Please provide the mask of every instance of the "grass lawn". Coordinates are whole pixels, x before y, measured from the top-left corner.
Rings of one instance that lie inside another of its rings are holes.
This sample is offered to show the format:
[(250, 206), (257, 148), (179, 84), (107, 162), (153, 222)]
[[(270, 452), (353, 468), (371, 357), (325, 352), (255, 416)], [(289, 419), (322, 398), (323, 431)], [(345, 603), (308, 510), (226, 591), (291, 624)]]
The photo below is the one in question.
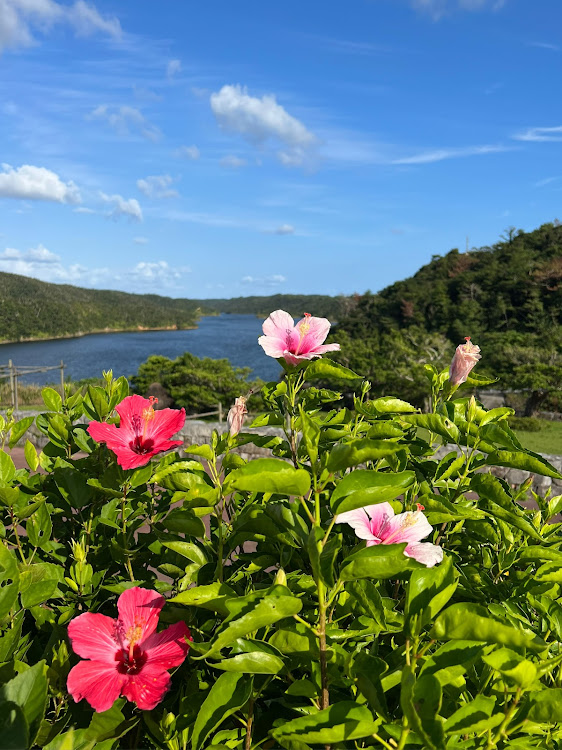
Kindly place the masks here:
[(518, 437), (524, 447), (538, 453), (556, 454), (558, 455), (562, 454), (562, 421), (551, 421), (541, 420), (542, 429), (536, 432), (516, 431)]

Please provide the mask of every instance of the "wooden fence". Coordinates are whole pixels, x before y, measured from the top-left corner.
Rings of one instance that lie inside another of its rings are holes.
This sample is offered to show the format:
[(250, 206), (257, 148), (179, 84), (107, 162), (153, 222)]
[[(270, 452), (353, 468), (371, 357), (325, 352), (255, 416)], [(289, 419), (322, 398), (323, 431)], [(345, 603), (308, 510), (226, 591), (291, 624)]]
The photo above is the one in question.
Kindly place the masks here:
[(15, 366), (10, 358), (7, 365), (0, 365), (0, 379), (9, 378), (11, 405), (16, 411), (19, 407), (18, 392), (18, 378), (23, 375), (39, 373), (55, 370), (60, 370), (60, 383), (62, 400), (64, 400), (64, 372), (65, 366), (63, 361), (61, 360), (59, 365), (53, 366)]

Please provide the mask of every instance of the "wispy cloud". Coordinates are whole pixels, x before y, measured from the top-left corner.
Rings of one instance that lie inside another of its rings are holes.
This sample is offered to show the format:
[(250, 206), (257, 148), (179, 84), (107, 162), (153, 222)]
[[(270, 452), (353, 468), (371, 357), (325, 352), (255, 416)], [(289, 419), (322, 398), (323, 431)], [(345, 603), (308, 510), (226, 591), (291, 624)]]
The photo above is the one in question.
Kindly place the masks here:
[(553, 127), (532, 127), (520, 133), (513, 135), (513, 139), (521, 141), (538, 142), (557, 142), (562, 141), (562, 126), (557, 126)]
[(93, 120), (97, 120), (106, 122), (114, 129), (116, 133), (122, 136), (127, 136), (133, 131), (139, 132), (145, 138), (153, 142), (157, 142), (161, 137), (161, 133), (159, 129), (150, 123), (138, 108), (126, 105), (120, 106), (111, 106), (106, 104), (102, 104), (97, 107), (88, 114), (86, 119)]
[(109, 218), (117, 219), (123, 216), (129, 218), (130, 220), (142, 222), (143, 216), (141, 208), (137, 200), (133, 198), (127, 199), (118, 194), (108, 195), (100, 191), (100, 197), (102, 201), (110, 206), (110, 210), (108, 214)]
[(359, 40), (342, 39), (306, 33), (300, 34), (308, 43), (312, 42), (325, 49), (330, 51), (353, 55), (366, 56), (388, 53), (396, 51), (394, 48), (384, 44), (380, 44)]
[(198, 147), (194, 145), (188, 146), (183, 145), (174, 151), (174, 156), (178, 158), (185, 158), (191, 160), (198, 160), (200, 157), (200, 151)]
[(558, 176), (554, 176), (556, 177), (550, 177), (542, 179), (534, 183), (533, 187), (538, 188), (544, 187), (549, 184), (550, 184), (560, 179)]
[(246, 159), (239, 157), (235, 155), (228, 155), (222, 158), (221, 158), (219, 163), (221, 167), (228, 169), (232, 169), (236, 170), (246, 165), (247, 163)]
[(162, 199), (178, 197), (178, 191), (170, 187), (175, 181), (170, 174), (158, 175), (149, 176), (143, 179), (138, 179), (136, 184), (138, 189), (147, 197), (153, 199)]
[(36, 33), (46, 33), (56, 25), (65, 25), (73, 29), (77, 36), (89, 36), (99, 32), (116, 40), (122, 38), (122, 31), (119, 20), (114, 16), (103, 16), (94, 5), (81, 0), (77, 0), (71, 5), (65, 5), (54, 0), (41, 0), (33, 2), (26, 0), (0, 0), (0, 52), (8, 48), (31, 46), (36, 42)]
[(412, 7), (419, 11), (427, 13), (436, 21), (456, 11), (481, 11), (486, 10), (497, 11), (504, 7), (506, 0), (411, 0)]
[(249, 275), (246, 276), (241, 279), (242, 284), (247, 285), (269, 288), (279, 286), (287, 281), (286, 277), (280, 274), (271, 275), (260, 277), (256, 277)]
[(181, 72), (182, 68), (182, 62), (178, 59), (172, 59), (168, 61), (166, 71), (167, 78), (170, 79), (174, 78), (177, 74)]
[(505, 152), (511, 150), (510, 148), (502, 145), (484, 145), (482, 146), (452, 148), (445, 148), (428, 151), (424, 151), (410, 156), (393, 159), (391, 163), (397, 165), (412, 165), (433, 163), (450, 159)]
[(289, 224), (283, 224), (274, 229), (274, 234), (281, 235), (291, 235), (295, 233), (295, 227)]
[(559, 52), (562, 49), (559, 45), (547, 42), (541, 42), (533, 41), (526, 44), (530, 46), (551, 51)]

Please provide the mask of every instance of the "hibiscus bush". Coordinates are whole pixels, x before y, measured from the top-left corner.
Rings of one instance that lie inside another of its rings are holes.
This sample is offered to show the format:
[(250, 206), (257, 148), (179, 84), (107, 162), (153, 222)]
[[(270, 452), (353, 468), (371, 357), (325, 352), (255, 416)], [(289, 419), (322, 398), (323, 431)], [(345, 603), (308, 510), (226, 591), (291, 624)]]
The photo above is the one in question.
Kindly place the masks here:
[[(309, 316), (296, 324), (279, 310), (266, 321), (261, 345), (285, 367), (284, 378), (261, 389), (267, 410), (247, 426), (243, 393), (229, 413), (230, 429), (213, 433), (211, 444), (178, 446), (173, 439), (185, 419), (181, 410), (155, 410), (153, 401), (128, 394), (128, 381), (106, 375), (103, 383), (63, 399), (51, 388), (44, 389), (45, 412), (35, 422), (48, 441), (41, 452), (25, 441), (26, 469), (16, 469), (8, 449), (22, 440), (31, 420), (0, 419), (0, 535), (0, 743), (3, 748), (89, 749), (144, 748), (239, 750), (280, 748), (491, 749), (559, 748), (562, 743), (562, 556), (559, 514), (562, 498), (534, 494), (529, 482), (514, 487), (490, 472), (495, 467), (511, 467), (562, 479), (545, 459), (524, 449), (508, 425), (509, 408), (486, 410), (466, 391), (487, 381), (471, 372), (481, 353), (471, 342), (459, 346), (449, 372), (426, 368), (432, 410), (424, 414), (397, 396), (370, 398), (370, 384), (350, 369), (323, 357), (329, 322)], [(266, 456), (246, 461), (244, 447), (251, 443), (268, 451)], [(354, 393), (353, 410), (342, 405), (343, 392)]]

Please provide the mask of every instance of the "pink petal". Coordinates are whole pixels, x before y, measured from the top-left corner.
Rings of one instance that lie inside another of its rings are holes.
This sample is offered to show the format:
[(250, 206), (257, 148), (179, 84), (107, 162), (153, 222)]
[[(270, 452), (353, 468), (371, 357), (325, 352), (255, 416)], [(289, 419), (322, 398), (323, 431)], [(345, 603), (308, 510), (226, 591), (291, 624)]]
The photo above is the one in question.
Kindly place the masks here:
[(140, 643), (150, 636), (156, 629), (160, 612), (165, 602), (165, 598), (155, 591), (137, 587), (133, 587), (123, 592), (118, 599), (119, 623), (125, 647), (132, 641)]
[(266, 336), (280, 339), (284, 341), (286, 340), (287, 332), (292, 332), (295, 327), (293, 317), (283, 310), (276, 310), (270, 314), (263, 324), (262, 327), (263, 332)]
[(383, 538), (383, 543), (388, 544), (392, 543), (417, 542), (432, 533), (433, 529), (421, 511), (410, 512), (412, 511), (399, 514), (390, 519), (384, 531)]
[(68, 626), (68, 633), (74, 652), (81, 657), (114, 664), (116, 652), (120, 649), (116, 636), (117, 620), (98, 613), (90, 613), (86, 612), (71, 620)]
[(314, 350), (314, 354), (320, 355), (332, 351), (340, 351), (340, 345), (336, 343), (321, 345), (316, 347)]
[(314, 350), (323, 343), (327, 336), (331, 325), (329, 320), (325, 318), (320, 318), (311, 316), (304, 318), (297, 323), (295, 327), (300, 335), (301, 328), (306, 332), (303, 337), (300, 348), (303, 352), (308, 352)]
[(282, 356), (289, 364), (296, 365), (301, 362), (308, 361), (320, 355), (313, 352), (296, 355), (288, 351), (284, 351)]
[(146, 664), (137, 675), (129, 675), (125, 685), (122, 690), (122, 694), (130, 701), (136, 703), (139, 709), (144, 710), (153, 710), (163, 698), (170, 685), (171, 679), (169, 673), (156, 665), (153, 667)]
[(115, 667), (115, 661), (111, 667), (106, 662), (88, 661), (80, 661), (70, 672), (67, 679), (67, 688), (76, 703), (85, 698), (95, 711), (100, 712), (108, 710), (120, 695), (127, 678), (125, 674), (120, 674)]
[(368, 515), (370, 519), (370, 525), (373, 535), (379, 539), (384, 539), (385, 531), (386, 527), (391, 523), (395, 516), (393, 507), (387, 502), (369, 505), (364, 507), (363, 509)]
[(147, 659), (146, 665), (157, 666), (164, 670), (179, 666), (185, 659), (190, 646), (186, 639), (191, 639), (191, 635), (189, 629), (184, 622), (178, 622), (159, 633), (154, 633), (147, 638), (143, 643), (143, 651), (146, 653)]
[(263, 348), (266, 355), (277, 359), (283, 356), (286, 344), (285, 340), (276, 337), (263, 335), (259, 337), (258, 340), (259, 345)]
[(155, 446), (163, 440), (167, 440), (181, 430), (185, 422), (185, 409), (166, 409), (154, 411), (154, 417), (147, 422), (146, 438), (154, 440)]
[(368, 516), (364, 508), (361, 508), (344, 512), (336, 516), (335, 521), (337, 523), (346, 523), (352, 527), (359, 538), (362, 539), (378, 541), (371, 530), (371, 524)]
[(428, 567), (432, 567), (436, 564), (442, 562), (443, 558), (443, 551), (440, 546), (429, 543), (423, 543), (417, 542), (408, 545), (405, 550), (406, 555), (415, 559), (419, 562), (424, 564)]

